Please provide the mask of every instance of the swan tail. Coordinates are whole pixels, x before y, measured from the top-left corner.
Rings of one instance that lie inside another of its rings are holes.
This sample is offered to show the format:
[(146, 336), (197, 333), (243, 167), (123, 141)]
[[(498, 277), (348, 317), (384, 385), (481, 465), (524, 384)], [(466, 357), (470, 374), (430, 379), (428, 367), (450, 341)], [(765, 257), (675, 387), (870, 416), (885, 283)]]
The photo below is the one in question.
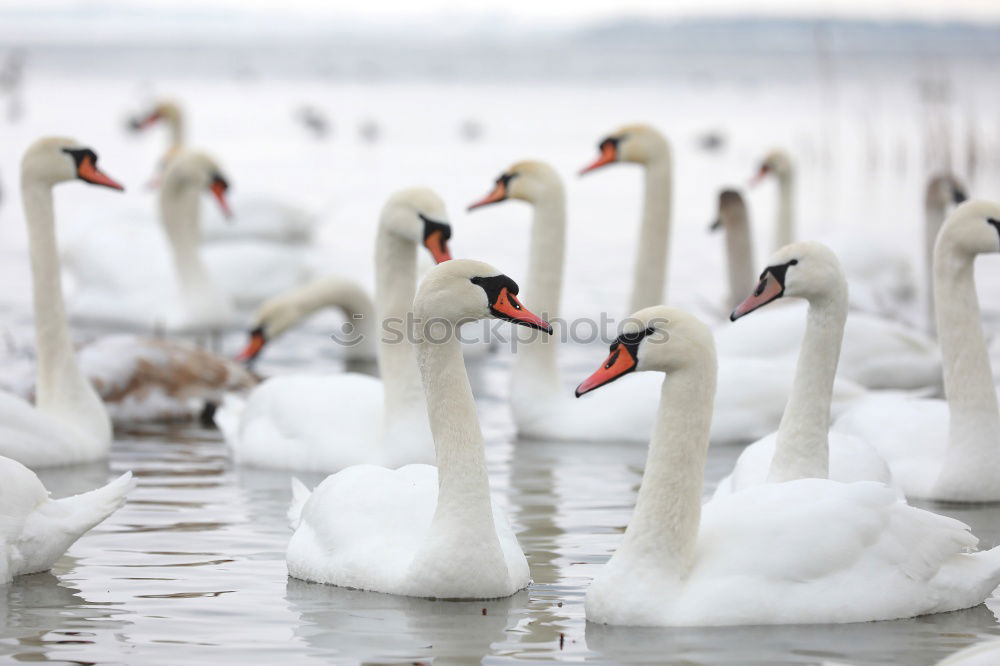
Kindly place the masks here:
[(214, 410), (213, 421), (221, 432), (226, 443), (231, 446), (238, 440), (240, 420), (247, 404), (245, 398), (228, 392), (223, 398), (222, 403)]
[(959, 561), (954, 562), (952, 566), (944, 568), (935, 580), (940, 589), (948, 591), (948, 596), (955, 595), (948, 605), (940, 610), (957, 610), (978, 605), (988, 598), (1000, 583), (1000, 546), (988, 550), (969, 553), (964, 553)]
[(292, 501), (287, 513), (287, 517), (291, 528), (294, 530), (298, 528), (301, 521), (301, 514), (306, 503), (311, 496), (311, 491), (297, 478), (292, 477), (291, 481), (292, 497)]
[(53, 505), (65, 518), (66, 529), (81, 534), (102, 522), (125, 503), (126, 495), (136, 486), (131, 471), (126, 473), (104, 486), (88, 492), (54, 501)]

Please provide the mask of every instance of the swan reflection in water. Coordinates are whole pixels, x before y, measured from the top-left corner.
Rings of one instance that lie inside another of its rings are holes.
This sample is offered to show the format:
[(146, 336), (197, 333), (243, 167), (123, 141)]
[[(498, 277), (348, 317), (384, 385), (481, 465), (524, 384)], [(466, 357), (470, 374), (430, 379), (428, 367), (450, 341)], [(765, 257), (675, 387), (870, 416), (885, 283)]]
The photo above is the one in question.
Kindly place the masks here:
[[(84, 659), (84, 655), (94, 656), (92, 650), (99, 634), (123, 632), (132, 622), (116, 618), (128, 612), (106, 604), (90, 602), (82, 596), (81, 591), (62, 581), (50, 572), (17, 577), (12, 583), (0, 587), (0, 625), (4, 630), (4, 642), (0, 644), (0, 662), (9, 658), (15, 661), (35, 662), (56, 661), (60, 663)], [(64, 555), (59, 564), (74, 563), (74, 558)]]
[[(789, 655), (798, 655), (811, 661), (867, 663), (866, 656), (873, 661), (890, 654), (893, 664), (934, 664), (946, 655), (987, 638), (1000, 637), (1000, 632), (994, 612), (985, 603), (970, 609), (894, 621), (822, 625), (781, 625), (730, 627), (685, 627), (667, 628), (619, 627), (586, 623), (586, 642), (589, 649), (614, 662), (677, 664), (734, 663), (751, 656), (758, 663), (794, 663)], [(671, 655), (671, 661), (664, 661), (663, 655)]]
[(492, 644), (503, 639), (506, 632), (527, 616), (528, 594), (525, 590), (504, 599), (484, 601), (440, 601), (360, 591), (288, 578), (286, 597), (291, 609), (299, 614), (300, 618), (293, 635), (324, 656), (347, 657), (364, 661), (433, 659), (435, 664), (468, 664), (472, 655), (484, 656), (490, 653)]

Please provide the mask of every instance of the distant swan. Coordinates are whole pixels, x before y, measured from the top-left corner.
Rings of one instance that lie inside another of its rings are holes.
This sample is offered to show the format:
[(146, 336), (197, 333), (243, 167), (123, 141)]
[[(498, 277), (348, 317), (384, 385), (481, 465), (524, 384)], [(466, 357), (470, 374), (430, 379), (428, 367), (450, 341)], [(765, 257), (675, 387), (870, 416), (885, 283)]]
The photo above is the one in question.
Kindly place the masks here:
[[(558, 366), (558, 346), (544, 339), (520, 340), (512, 371), (510, 403), (518, 433), (525, 437), (590, 441), (614, 440), (640, 442), (648, 441), (655, 415), (656, 397), (651, 385), (656, 379), (650, 375), (632, 377), (613, 389), (580, 401), (574, 400), (563, 385)], [(523, 161), (513, 165), (498, 178), (491, 193), (472, 205), (470, 210), (510, 199), (523, 199), (534, 206), (527, 285), (543, 315), (552, 318), (560, 316), (563, 262), (565, 251), (565, 195), (562, 182), (555, 170), (543, 162)], [(719, 370), (723, 378), (717, 402), (712, 434), (712, 442), (741, 442), (758, 438), (774, 430), (781, 416), (791, 383), (794, 367), (794, 359), (774, 359), (732, 358), (723, 360)], [(838, 408), (865, 393), (862, 388), (847, 381), (838, 381), (834, 395)]]
[[(377, 235), (375, 260), (377, 321), (386, 323), (376, 342), (381, 380), (359, 373), (326, 374), (302, 373), (274, 376), (261, 384), (246, 398), (228, 397), (215, 418), (237, 463), (283, 469), (334, 471), (353, 464), (374, 463), (394, 467), (406, 463), (431, 461), (434, 452), (413, 344), (402, 334), (412, 306), (416, 282), (418, 244), (427, 248), (438, 262), (450, 259), (447, 242), (452, 233), (443, 203), (435, 193), (425, 188), (413, 188), (394, 193), (382, 208)], [(256, 343), (254, 336), (243, 356), (250, 356)]]

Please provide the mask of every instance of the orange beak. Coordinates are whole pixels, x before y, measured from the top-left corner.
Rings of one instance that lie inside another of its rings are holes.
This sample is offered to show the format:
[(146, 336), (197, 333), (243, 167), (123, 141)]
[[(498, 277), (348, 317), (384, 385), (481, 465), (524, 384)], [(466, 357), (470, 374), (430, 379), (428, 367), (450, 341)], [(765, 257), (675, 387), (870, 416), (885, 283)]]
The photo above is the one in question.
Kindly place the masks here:
[(145, 129), (154, 124), (160, 119), (160, 115), (158, 111), (153, 111), (146, 116), (140, 119), (132, 119), (130, 124), (131, 128), (137, 131)]
[(753, 293), (742, 302), (730, 315), (730, 320), (735, 321), (741, 317), (781, 297), (784, 292), (784, 288), (778, 279), (773, 276), (770, 272), (765, 272)]
[(90, 156), (86, 156), (80, 162), (77, 169), (77, 174), (80, 179), (92, 184), (99, 185), (122, 191), (124, 191), (124, 187), (98, 169)]
[(245, 348), (236, 356), (236, 360), (244, 363), (253, 361), (261, 352), (266, 343), (266, 339), (261, 328), (258, 328), (250, 333), (250, 338)]
[(600, 148), (601, 152), (599, 157), (593, 162), (579, 171), (579, 175), (583, 175), (587, 173), (617, 161), (617, 147), (613, 140), (607, 140), (602, 143)]
[(424, 240), (424, 245), (431, 253), (435, 263), (439, 264), (452, 259), (451, 255), (448, 248), (444, 232), (440, 230), (436, 230), (427, 235)]
[(764, 180), (765, 177), (769, 174), (770, 170), (767, 164), (762, 164), (759, 169), (757, 173), (749, 180), (749, 186), (753, 187), (757, 185)]
[(500, 291), (495, 301), (489, 305), (492, 313), (499, 318), (532, 328), (544, 331), (551, 335), (553, 331), (552, 326), (547, 322), (523, 307), (519, 300), (504, 287)]
[(210, 186), (210, 190), (218, 202), (223, 214), (227, 220), (232, 218), (232, 212), (225, 197), (227, 186), (221, 179), (215, 179)]
[(477, 208), (491, 204), (500, 202), (506, 199), (507, 197), (506, 185), (503, 180), (499, 180), (496, 184), (492, 192), (485, 197), (468, 206), (468, 211), (471, 211)]
[(579, 397), (599, 387), (607, 384), (634, 370), (638, 362), (626, 346), (620, 343), (615, 346), (602, 366), (576, 388), (575, 395)]

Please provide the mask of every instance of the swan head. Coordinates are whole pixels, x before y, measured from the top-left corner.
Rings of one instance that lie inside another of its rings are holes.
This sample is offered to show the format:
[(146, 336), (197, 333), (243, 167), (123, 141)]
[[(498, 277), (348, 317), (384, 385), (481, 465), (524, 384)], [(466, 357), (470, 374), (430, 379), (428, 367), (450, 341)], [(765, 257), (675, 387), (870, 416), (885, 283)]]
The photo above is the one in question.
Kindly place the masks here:
[(49, 186), (59, 183), (78, 179), (88, 183), (124, 191), (124, 187), (97, 168), (98, 157), (92, 149), (72, 139), (63, 137), (46, 137), (37, 140), (26, 150), (21, 163), (22, 180), (39, 182)]
[(833, 293), (847, 294), (847, 284), (845, 274), (835, 253), (823, 244), (812, 241), (803, 241), (787, 245), (778, 250), (769, 260), (767, 266), (761, 274), (756, 288), (730, 315), (731, 322), (778, 299), (786, 296), (806, 299), (811, 301), (830, 297)]
[(287, 298), (280, 294), (261, 304), (255, 316), (256, 324), (249, 334), (249, 338), (244, 348), (235, 358), (239, 362), (252, 364), (262, 352), (267, 343), (277, 338), (306, 317), (313, 309), (300, 298)]
[(668, 158), (669, 152), (669, 145), (665, 137), (656, 129), (648, 124), (636, 123), (623, 126), (601, 140), (598, 146), (600, 154), (595, 160), (580, 171), (581, 175), (616, 162), (629, 162), (645, 164)]
[(404, 239), (427, 248), (436, 263), (441, 263), (451, 259), (448, 243), (452, 233), (444, 203), (433, 190), (423, 187), (403, 189), (391, 195), (383, 207), (380, 217), (380, 228)]
[(930, 207), (944, 209), (953, 204), (958, 205), (969, 199), (965, 189), (954, 174), (946, 172), (937, 174), (928, 179), (925, 194), (925, 206)]
[(528, 160), (515, 163), (497, 178), (492, 191), (483, 198), (470, 205), (468, 211), (481, 207), (510, 199), (517, 199), (534, 204), (554, 191), (561, 193), (563, 188), (561, 179), (556, 171), (549, 164), (539, 161)]
[(179, 124), (182, 118), (182, 111), (180, 105), (174, 101), (165, 99), (157, 102), (150, 109), (131, 118), (128, 124), (130, 129), (134, 131), (139, 131), (144, 130), (155, 124), (161, 120), (174, 125)]
[(575, 395), (579, 397), (634, 371), (659, 371), (672, 375), (689, 369), (715, 372), (715, 354), (714, 339), (709, 328), (697, 318), (681, 309), (664, 306), (652, 306), (639, 311), (632, 315), (623, 323), (622, 332), (610, 346), (610, 353), (602, 365), (576, 388)]
[(773, 175), (780, 180), (787, 180), (791, 178), (793, 171), (793, 166), (791, 158), (784, 150), (778, 149), (774, 149), (767, 154), (761, 162), (758, 168), (757, 172), (751, 180), (751, 186), (760, 182), (769, 175)]
[(518, 285), (510, 278), (488, 264), (479, 261), (463, 259), (449, 261), (438, 265), (428, 272), (418, 288), (414, 301), (414, 313), (420, 321), (429, 323), (435, 320), (458, 324), (490, 318), (500, 319), (552, 334), (552, 328), (550, 324), (531, 312), (521, 304), (517, 296), (519, 291)]
[(746, 224), (747, 214), (745, 203), (742, 196), (737, 190), (727, 189), (721, 191), (719, 195), (718, 211), (718, 215), (716, 219), (710, 226), (710, 231), (716, 231), (723, 228), (728, 228), (742, 223)]
[(971, 200), (963, 203), (954, 209), (945, 221), (938, 235), (935, 252), (942, 248), (968, 256), (1000, 251), (1000, 204), (982, 200)]
[(218, 203), (224, 215), (228, 218), (233, 217), (226, 198), (230, 186), (228, 180), (215, 160), (203, 152), (193, 151), (185, 151), (180, 153), (169, 163), (163, 176), (162, 194), (168, 196), (189, 188), (209, 191)]

